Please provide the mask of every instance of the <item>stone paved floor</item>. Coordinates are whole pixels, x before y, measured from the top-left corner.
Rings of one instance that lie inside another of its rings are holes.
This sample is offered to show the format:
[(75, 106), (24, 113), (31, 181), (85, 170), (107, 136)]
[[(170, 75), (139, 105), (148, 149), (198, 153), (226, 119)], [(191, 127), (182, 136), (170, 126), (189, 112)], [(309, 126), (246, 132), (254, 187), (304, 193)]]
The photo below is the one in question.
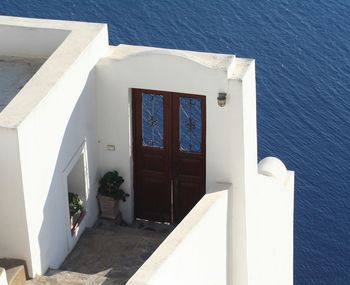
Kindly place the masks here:
[(62, 265), (60, 270), (70, 272), (74, 272), (104, 277), (114, 280), (112, 283), (105, 282), (101, 284), (125, 284), (129, 279), (148, 258), (162, 242), (174, 227), (168, 225), (145, 222), (138, 221), (131, 226), (117, 226), (112, 223), (105, 220), (99, 220), (94, 228), (86, 230), (74, 249)]

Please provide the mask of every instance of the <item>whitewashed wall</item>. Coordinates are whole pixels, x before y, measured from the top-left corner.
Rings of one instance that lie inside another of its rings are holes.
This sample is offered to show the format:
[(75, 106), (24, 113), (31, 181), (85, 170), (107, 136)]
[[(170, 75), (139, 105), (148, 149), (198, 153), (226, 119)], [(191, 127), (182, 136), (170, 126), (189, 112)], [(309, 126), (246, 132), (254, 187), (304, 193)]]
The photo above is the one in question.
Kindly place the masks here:
[(227, 192), (231, 190), (224, 190), (205, 195), (185, 218), (128, 282), (127, 285), (164, 285), (162, 284), (176, 285), (180, 284), (185, 285), (195, 284), (208, 285), (221, 285), (226, 284), (226, 257), (227, 253), (226, 246), (227, 212)]
[[(32, 265), (32, 272), (38, 274), (44, 273), (49, 266), (53, 268), (58, 267), (72, 248), (69, 221), (68, 194), (66, 186), (67, 178), (64, 172), (71, 160), (80, 155), (79, 150), (86, 141), (89, 170), (89, 193), (88, 198), (92, 198), (87, 205), (87, 214), (84, 219), (81, 231), (85, 225), (91, 225), (95, 220), (97, 216), (96, 192), (98, 175), (96, 151), (96, 126), (94, 86), (94, 75), (92, 71), (87, 83), (81, 80), (76, 87), (85, 89), (82, 91), (74, 90), (72, 86), (60, 91), (44, 102), (46, 106), (39, 109), (23, 122), (19, 128), (19, 138), (24, 192), (31, 251)], [(35, 161), (35, 167), (31, 166)]]
[(29, 57), (29, 58), (36, 57), (42, 58), (49, 57), (59, 46), (69, 34), (69, 30), (59, 29), (38, 28), (32, 27), (8, 26), (1, 26), (0, 31), (0, 37), (1, 41), (0, 50), (0, 55), (4, 56), (8, 56)]
[[(85, 226), (90, 225), (96, 220), (98, 211), (96, 197), (97, 182), (99, 177), (97, 161), (97, 153), (95, 77), (94, 67), (97, 61), (106, 51), (106, 33), (101, 33), (99, 37), (86, 48), (84, 52), (67, 71), (46, 96), (18, 127), (18, 134), (26, 212), (28, 218), (27, 223), (31, 254), (32, 266), (28, 268), (30, 275), (44, 273), (48, 267), (57, 268), (77, 241)], [(71, 160), (76, 158), (84, 143), (86, 143), (86, 154), (88, 166), (89, 190), (87, 209), (87, 213), (82, 223), (77, 236), (70, 236), (70, 231), (65, 170), (70, 164)]]
[[(218, 68), (210, 65), (215, 60), (209, 61), (208, 65), (200, 63), (194, 59), (193, 55), (182, 52), (181, 56), (171, 51), (167, 53), (163, 50), (151, 49), (138, 53), (138, 47), (129, 46), (125, 47), (111, 47), (110, 55), (99, 62), (97, 66), (98, 125), (100, 145), (100, 163), (102, 171), (117, 169), (125, 179), (124, 189), (131, 194), (127, 202), (122, 204), (124, 218), (130, 223), (133, 218), (133, 210), (132, 173), (133, 169), (132, 160), (131, 89), (137, 88), (195, 94), (206, 96), (207, 110), (207, 155), (206, 159), (207, 171), (206, 176), (207, 190), (211, 188), (217, 181), (232, 182), (233, 178), (233, 169), (240, 169), (233, 164), (241, 165), (242, 161), (234, 156), (233, 148), (237, 145), (242, 150), (241, 140), (236, 143), (237, 137), (241, 136), (241, 129), (238, 124), (242, 121), (235, 120), (236, 106), (232, 103), (233, 97), (239, 97), (241, 90), (235, 85), (229, 89), (227, 70)], [(218, 92), (228, 92), (228, 103), (224, 108), (219, 107), (217, 103)], [(107, 150), (106, 145), (113, 144), (117, 149), (113, 152)], [(123, 56), (125, 50), (130, 50), (131, 55)], [(132, 55), (133, 50), (137, 51)]]
[(6, 273), (5, 269), (4, 269), (0, 267), (0, 285), (8, 285), (6, 274)]
[(28, 260), (30, 267), (30, 255), (29, 240), (23, 192), (20, 159), (18, 151), (18, 143), (17, 130), (13, 129), (5, 129), (0, 127), (0, 211), (0, 257), (9, 257)]
[(254, 181), (255, 187), (247, 192), (247, 242), (248, 276), (248, 284), (273, 285), (278, 285), (282, 284), (289, 285), (293, 285), (293, 258), (294, 192), (294, 172), (288, 171), (283, 181), (279, 181), (275, 178), (262, 175), (258, 175)]
[(232, 147), (234, 163), (232, 170), (232, 177), (233, 190), (229, 192), (228, 200), (231, 207), (228, 208), (228, 242), (228, 251), (230, 254), (228, 256), (228, 284), (240, 284), (244, 285), (248, 284), (248, 266), (247, 253), (248, 249), (247, 240), (247, 210), (246, 206), (248, 202), (246, 194), (254, 185), (257, 174), (257, 134), (255, 68), (255, 60), (249, 61), (237, 58), (237, 63), (244, 71), (240, 79), (235, 81), (235, 75), (229, 82), (229, 89), (234, 95), (230, 103), (235, 107), (232, 113), (232, 120), (235, 122), (236, 134)]

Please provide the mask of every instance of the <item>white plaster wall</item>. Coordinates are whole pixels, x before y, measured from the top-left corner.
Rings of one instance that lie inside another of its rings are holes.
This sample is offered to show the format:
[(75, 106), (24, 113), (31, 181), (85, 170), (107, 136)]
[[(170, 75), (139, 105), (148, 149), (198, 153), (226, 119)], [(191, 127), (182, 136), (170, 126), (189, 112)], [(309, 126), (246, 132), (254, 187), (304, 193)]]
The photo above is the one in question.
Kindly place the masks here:
[[(20, 128), (21, 153), (27, 214), (30, 218), (28, 222), (30, 232), (34, 272), (41, 273), (45, 271), (48, 266), (58, 267), (71, 248), (67, 245), (67, 236), (69, 236), (69, 224), (67, 224), (68, 204), (67, 194), (64, 184), (66, 177), (62, 174), (68, 164), (82, 144), (86, 141), (88, 154), (90, 191), (88, 198), (89, 213), (84, 218), (86, 223), (91, 225), (97, 217), (96, 195), (97, 169), (95, 122), (96, 122), (95, 110), (94, 77), (92, 73), (80, 97), (71, 89), (67, 89), (67, 95), (60, 98), (59, 94), (48, 104), (52, 107), (43, 108), (30, 120), (26, 121)], [(37, 167), (31, 168), (31, 161), (35, 161)], [(74, 100), (79, 98), (76, 107)]]
[[(96, 109), (95, 76), (94, 67), (99, 58), (106, 52), (106, 31), (103, 31), (84, 51), (66, 71), (64, 75), (18, 128), (21, 161), (24, 193), (32, 262), (32, 266), (29, 270), (31, 275), (44, 273), (48, 267), (57, 268), (77, 241), (79, 236), (86, 225), (92, 225), (97, 218), (98, 210), (96, 199), (96, 193), (98, 177), (97, 160)], [(68, 209), (68, 201), (64, 171), (84, 143), (86, 142), (89, 185), (89, 192), (87, 206), (88, 212), (82, 223), (77, 236), (70, 236)]]
[[(241, 92), (235, 84), (229, 90), (226, 70), (208, 67), (190, 59), (174, 55), (154, 52), (139, 54), (122, 58), (116, 58), (118, 54), (118, 48), (111, 48), (112, 55), (101, 60), (97, 65), (98, 125), (100, 145), (100, 165), (103, 172), (113, 169), (117, 169), (125, 179), (124, 189), (131, 194), (127, 202), (122, 204), (123, 216), (128, 222), (132, 222), (133, 216), (132, 170), (133, 172), (132, 156), (131, 95), (131, 88), (138, 88), (196, 94), (206, 96), (207, 110), (207, 154), (206, 161), (207, 169), (206, 178), (208, 193), (212, 185), (218, 181), (233, 182), (233, 171), (234, 163), (240, 163), (234, 155), (233, 149), (236, 145), (235, 141), (239, 135), (237, 126), (241, 121), (235, 119), (235, 107), (231, 101), (233, 96), (240, 96), (236, 93)], [(228, 99), (227, 106), (220, 108), (217, 103), (218, 92), (228, 92)], [(116, 146), (115, 152), (107, 151), (106, 145), (111, 144)]]
[(228, 208), (228, 217), (227, 225), (228, 229), (227, 246), (228, 253), (227, 260), (227, 276), (228, 284), (234, 284), (245, 285), (247, 281), (247, 269), (246, 246), (246, 224), (245, 191), (245, 163), (244, 159), (246, 148), (244, 145), (244, 119), (242, 89), (243, 89), (241, 80), (230, 80), (229, 84), (230, 92), (233, 95), (230, 102), (233, 106), (233, 109), (231, 113), (231, 121), (235, 122), (235, 138), (231, 144), (232, 150), (232, 158), (235, 162), (230, 170), (231, 171), (233, 188), (228, 194), (228, 202), (230, 206)]
[[(23, 178), (23, 187), (25, 195), (26, 211), (28, 218), (28, 227), (30, 239), (31, 255), (33, 265), (32, 270), (33, 274), (40, 274), (45, 272), (48, 267), (57, 268), (64, 259), (74, 244), (69, 240), (75, 238), (70, 236), (70, 229), (68, 213), (68, 190), (65, 186), (67, 182), (64, 170), (84, 142), (86, 142), (89, 168), (89, 189), (87, 206), (89, 210), (83, 221), (81, 230), (87, 225), (92, 225), (98, 214), (96, 198), (97, 181), (98, 177), (97, 166), (95, 94), (94, 89), (94, 76), (93, 71), (85, 84), (82, 79), (76, 87), (84, 88), (83, 92), (68, 87), (65, 92), (59, 92), (45, 102), (46, 107), (40, 108), (21, 124), (19, 128), (20, 151), (21, 155)], [(35, 162), (35, 168), (31, 165)]]
[[(50, 45), (51, 36), (44, 33), (53, 29), (52, 37), (55, 42), (47, 51), (39, 52), (41, 58), (43, 53), (49, 53), (55, 50), (40, 68), (27, 83), (17, 94), (0, 114), (0, 126), (11, 128), (15, 128), (22, 123), (25, 119), (54, 88), (57, 83), (68, 75), (71, 68), (76, 62), (81, 62), (81, 58), (85, 59), (88, 66), (93, 62), (93, 66), (100, 57), (106, 52), (108, 45), (108, 36), (107, 25), (103, 24), (49, 20), (0, 16), (0, 30), (10, 26), (21, 31), (24, 26), (23, 33), (34, 31), (44, 32), (43, 36), (40, 40), (33, 37), (28, 41), (21, 42), (18, 38), (18, 46), (8, 47), (13, 48), (10, 55), (16, 55), (16, 50), (20, 50), (25, 53), (24, 57), (30, 57), (26, 53), (26, 46), (29, 51), (32, 44), (36, 45), (33, 50), (47, 49)], [(59, 46), (55, 46), (60, 43), (60, 35), (54, 32), (64, 30), (68, 35)], [(28, 37), (25, 33), (23, 36)]]
[(226, 241), (227, 199), (227, 192), (232, 190), (224, 190), (214, 193), (206, 194), (193, 209), (145, 263), (127, 283), (129, 285), (161, 285), (165, 284), (174, 285), (182, 284), (221, 285), (226, 284)]
[(248, 284), (247, 236), (246, 203), (246, 192), (257, 173), (257, 141), (256, 134), (255, 73), (255, 60), (236, 58), (236, 69), (241, 71), (230, 75), (229, 84), (230, 95), (232, 93), (230, 104), (232, 105), (231, 116), (231, 122), (234, 122), (234, 138), (230, 146), (232, 150), (232, 158), (234, 162), (231, 169), (232, 181), (233, 187), (228, 196), (229, 205), (228, 210), (228, 232), (227, 247), (228, 251), (227, 264), (227, 275), (228, 284), (236, 284), (243, 285)]
[[(291, 171), (284, 185), (272, 178), (258, 175), (257, 164), (257, 132), (255, 66), (254, 61), (247, 70), (241, 82), (242, 94), (242, 114), (243, 140), (244, 150), (242, 154), (243, 167), (241, 168), (244, 187), (236, 187), (233, 192), (233, 211), (232, 220), (235, 231), (233, 238), (233, 257), (234, 261), (232, 273), (233, 284), (266, 285), (293, 284), (293, 220), (294, 198), (294, 175)], [(237, 176), (234, 181), (241, 182)], [(239, 191), (244, 188), (244, 192)]]
[(30, 253), (28, 232), (27, 225), (24, 202), (24, 195), (22, 189), (22, 180), (20, 162), (19, 149), (17, 133), (16, 129), (5, 129), (0, 127), (0, 212), (0, 258), (2, 257), (24, 259), (28, 261), (30, 267)]
[(58, 47), (69, 34), (69, 30), (58, 29), (38, 28), (30, 27), (10, 26), (0, 25), (0, 38), (5, 40), (1, 40), (0, 51), (0, 55), (5, 56), (33, 57), (42, 58), (46, 58), (50, 56)]
[(286, 180), (280, 183), (277, 179), (262, 175), (258, 175), (255, 180), (255, 189), (250, 189), (247, 193), (247, 221), (248, 227), (247, 231), (248, 257), (248, 274), (249, 284), (270, 285), (278, 285), (282, 284), (293, 285), (293, 231), (294, 199), (294, 173), (289, 170)]
[(0, 267), (0, 285), (8, 285), (6, 274), (6, 273), (5, 269)]
[(230, 88), (242, 90), (231, 101), (236, 108), (233, 115), (240, 133), (234, 142), (233, 154), (237, 162), (233, 166), (233, 191), (229, 192), (228, 224), (228, 259), (227, 263), (228, 271), (228, 284), (251, 285), (293, 284), (293, 237), (294, 177), (291, 173), (285, 185), (279, 185), (277, 180), (257, 174), (257, 141), (256, 108), (255, 64), (254, 60), (247, 67), (245, 74), (240, 80), (230, 80)]

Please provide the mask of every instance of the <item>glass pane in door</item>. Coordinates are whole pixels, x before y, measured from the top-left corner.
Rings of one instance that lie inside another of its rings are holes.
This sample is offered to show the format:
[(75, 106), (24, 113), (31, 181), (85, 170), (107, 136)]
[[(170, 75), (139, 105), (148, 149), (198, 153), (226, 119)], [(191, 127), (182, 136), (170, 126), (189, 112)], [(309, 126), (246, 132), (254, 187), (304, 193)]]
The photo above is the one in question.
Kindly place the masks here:
[(164, 140), (164, 120), (163, 96), (161, 95), (142, 93), (142, 134), (143, 146), (159, 148), (163, 148)]
[(180, 106), (179, 110), (180, 114), (180, 151), (197, 152), (201, 152), (201, 134), (202, 130), (201, 113), (201, 100), (193, 98), (185, 97), (180, 97)]

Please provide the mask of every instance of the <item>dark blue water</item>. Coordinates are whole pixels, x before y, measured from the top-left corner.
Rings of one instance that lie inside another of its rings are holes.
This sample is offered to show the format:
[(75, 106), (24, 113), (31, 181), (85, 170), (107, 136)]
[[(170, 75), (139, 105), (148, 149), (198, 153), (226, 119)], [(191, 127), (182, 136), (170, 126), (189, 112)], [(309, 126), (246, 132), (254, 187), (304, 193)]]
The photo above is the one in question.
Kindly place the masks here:
[(251, 57), (257, 59), (257, 84), (259, 151), (260, 158), (271, 155), (281, 158), (289, 168), (296, 171), (295, 240), (295, 285), (326, 284), (350, 284), (350, 92), (350, 0), (289, 0), (241, 1), (225, 0), (210, 1), (194, 0), (123, 1), (99, 0), (58, 0), (52, 1), (0, 0), (0, 14), (47, 18), (83, 20), (108, 23), (111, 44), (123, 43), (236, 54), (242, 57)]

